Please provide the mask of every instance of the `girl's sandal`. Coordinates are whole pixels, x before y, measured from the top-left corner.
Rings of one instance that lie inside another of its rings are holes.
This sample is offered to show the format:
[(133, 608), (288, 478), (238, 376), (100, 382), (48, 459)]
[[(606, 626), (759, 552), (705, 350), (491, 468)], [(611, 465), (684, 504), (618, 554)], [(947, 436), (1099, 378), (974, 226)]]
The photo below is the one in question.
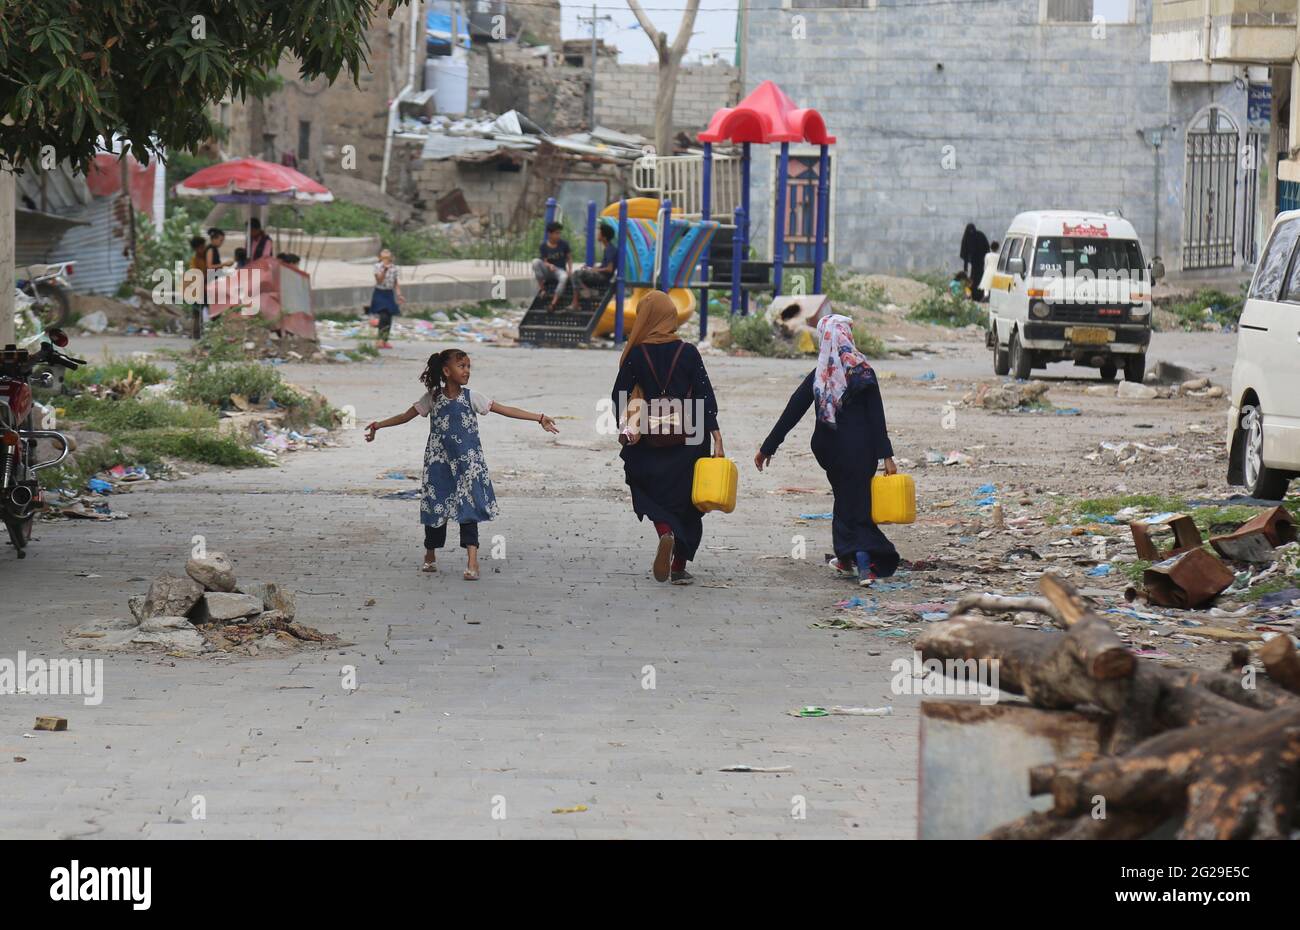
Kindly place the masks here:
[(463, 574), (463, 578), (467, 581), (475, 581), (479, 580), (479, 571), (475, 570), (466, 569)]

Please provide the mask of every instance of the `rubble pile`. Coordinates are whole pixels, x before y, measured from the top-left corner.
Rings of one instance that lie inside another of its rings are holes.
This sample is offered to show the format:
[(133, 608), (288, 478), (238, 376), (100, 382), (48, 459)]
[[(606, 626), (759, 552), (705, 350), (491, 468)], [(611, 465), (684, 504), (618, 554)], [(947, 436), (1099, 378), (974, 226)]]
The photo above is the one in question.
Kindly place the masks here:
[(224, 553), (212, 552), (187, 559), (184, 576), (164, 572), (156, 577), (145, 594), (132, 596), (127, 603), (132, 617), (96, 620), (72, 631), (66, 640), (68, 645), (97, 650), (160, 649), (172, 655), (186, 656), (222, 652), (254, 656), (303, 648), (310, 644), (339, 643), (338, 635), (325, 633), (296, 621), (296, 593), (271, 581), (242, 586), (237, 581), (232, 562)]
[[(1300, 654), (1290, 633), (1279, 632), (1256, 651), (1237, 647), (1222, 671), (1184, 669), (1143, 659), (1070, 583), (1054, 573), (1039, 578), (1040, 597), (971, 596), (960, 599), (949, 618), (927, 629), (915, 643), (924, 661), (937, 660), (949, 676), (966, 663), (998, 663), (1000, 690), (1025, 696), (1034, 707), (1062, 714), (1075, 710), (1100, 716), (1097, 751), (1062, 748), (1062, 757), (1028, 769), (1030, 795), (1050, 797), (1050, 805), (988, 831), (987, 839), (1129, 839), (1145, 837), (1171, 820), (1182, 839), (1260, 839), (1289, 837), (1296, 812), (1296, 735), (1300, 730)], [(989, 618), (1010, 613), (1018, 617), (1028, 612), (1037, 614), (1053, 635)], [(1096, 796), (1105, 798), (1106, 816), (1096, 817)]]

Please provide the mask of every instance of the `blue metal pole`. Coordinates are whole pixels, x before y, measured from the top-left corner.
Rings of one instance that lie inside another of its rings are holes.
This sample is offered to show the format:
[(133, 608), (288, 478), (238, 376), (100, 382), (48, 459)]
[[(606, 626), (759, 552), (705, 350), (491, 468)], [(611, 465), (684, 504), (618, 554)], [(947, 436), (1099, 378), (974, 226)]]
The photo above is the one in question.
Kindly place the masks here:
[(751, 175), (751, 143), (745, 142), (742, 146), (741, 183), (741, 205), (745, 219), (744, 225), (737, 223), (738, 229), (743, 229), (743, 242), (748, 245), (750, 238), (749, 220), (751, 216), (750, 185)]
[(669, 236), (671, 225), (672, 204), (670, 199), (666, 198), (661, 202), (660, 219), (660, 227), (658, 231), (658, 242), (660, 250), (660, 264), (658, 285), (659, 289), (666, 292), (668, 289), (670, 259)]
[(547, 227), (554, 221), (554, 217), (556, 212), (557, 202), (554, 197), (549, 197), (546, 202), (545, 217), (544, 222)]
[(624, 340), (624, 319), (625, 279), (626, 259), (625, 261), (627, 217), (628, 208), (626, 199), (620, 199), (618, 215), (618, 224), (615, 273), (616, 277), (616, 307), (614, 336), (616, 345), (621, 345)]
[(813, 292), (822, 295), (823, 265), (827, 257), (828, 240), (827, 236), (828, 226), (829, 182), (829, 146), (823, 143), (820, 148), (815, 239), (815, 262)]
[[(702, 205), (701, 210), (703, 222), (711, 221), (712, 169), (712, 143), (706, 142), (703, 145)], [(707, 287), (700, 287), (700, 340), (706, 340), (708, 331), (709, 291)], [(701, 281), (705, 282), (709, 281), (709, 269), (708, 250), (704, 251), (701, 263)]]
[[(742, 246), (742, 261), (747, 257), (750, 240), (750, 229), (751, 207), (750, 195), (751, 179), (751, 143), (746, 142), (742, 144), (741, 185), (741, 195), (742, 199), (740, 217), (736, 223)], [(748, 311), (748, 293), (742, 289), (740, 293), (741, 297), (740, 311), (744, 316)]]
[(586, 257), (586, 265), (590, 267), (594, 265), (595, 261), (595, 248), (596, 210), (597, 205), (594, 200), (589, 200), (587, 207)]
[(731, 313), (734, 315), (742, 311), (741, 267), (742, 263), (743, 237), (741, 233), (746, 217), (743, 207), (737, 209), (735, 213), (735, 221), (736, 229), (732, 241), (731, 298)]
[(789, 142), (781, 142), (776, 189), (776, 207), (773, 225), (773, 297), (781, 296), (782, 284), (785, 245), (786, 197), (786, 189), (788, 181)]

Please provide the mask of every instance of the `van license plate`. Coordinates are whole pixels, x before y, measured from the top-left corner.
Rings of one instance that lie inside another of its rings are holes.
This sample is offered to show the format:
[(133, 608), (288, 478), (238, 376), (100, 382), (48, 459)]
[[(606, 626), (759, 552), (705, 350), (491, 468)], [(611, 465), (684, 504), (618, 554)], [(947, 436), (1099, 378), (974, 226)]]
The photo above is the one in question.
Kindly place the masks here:
[(1093, 327), (1075, 327), (1069, 332), (1068, 337), (1074, 343), (1086, 345), (1104, 345), (1110, 342), (1113, 336), (1109, 329)]

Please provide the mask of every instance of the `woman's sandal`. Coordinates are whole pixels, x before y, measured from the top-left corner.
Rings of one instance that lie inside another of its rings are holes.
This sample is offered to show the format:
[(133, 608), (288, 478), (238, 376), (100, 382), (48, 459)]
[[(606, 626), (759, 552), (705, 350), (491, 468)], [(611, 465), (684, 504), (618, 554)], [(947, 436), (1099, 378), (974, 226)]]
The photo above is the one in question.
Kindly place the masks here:
[(479, 580), (479, 571), (475, 570), (471, 570), (467, 568), (463, 573), (464, 580), (469, 581), (475, 581)]
[(424, 561), (421, 567), (421, 572), (432, 573), (436, 573), (438, 570), (438, 564), (434, 561)]
[(653, 576), (656, 581), (661, 583), (668, 580), (670, 576), (670, 569), (675, 541), (674, 535), (670, 532), (659, 537), (655, 557), (652, 568)]

